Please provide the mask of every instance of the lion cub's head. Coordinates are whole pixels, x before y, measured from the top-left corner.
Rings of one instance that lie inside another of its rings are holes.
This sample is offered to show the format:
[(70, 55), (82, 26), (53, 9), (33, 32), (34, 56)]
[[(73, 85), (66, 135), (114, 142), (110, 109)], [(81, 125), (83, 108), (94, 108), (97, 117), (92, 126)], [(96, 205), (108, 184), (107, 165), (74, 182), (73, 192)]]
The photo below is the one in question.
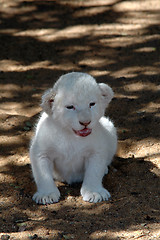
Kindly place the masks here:
[(107, 85), (103, 83), (98, 84), (93, 77), (85, 73), (73, 72), (61, 76), (54, 86), (45, 93), (42, 98), (42, 103), (41, 105), (44, 111), (51, 117), (52, 117), (54, 122), (59, 125), (65, 130), (73, 134), (83, 137), (90, 135), (95, 126), (98, 122), (100, 118), (104, 115), (105, 110), (111, 100), (113, 96), (113, 92), (111, 88)]

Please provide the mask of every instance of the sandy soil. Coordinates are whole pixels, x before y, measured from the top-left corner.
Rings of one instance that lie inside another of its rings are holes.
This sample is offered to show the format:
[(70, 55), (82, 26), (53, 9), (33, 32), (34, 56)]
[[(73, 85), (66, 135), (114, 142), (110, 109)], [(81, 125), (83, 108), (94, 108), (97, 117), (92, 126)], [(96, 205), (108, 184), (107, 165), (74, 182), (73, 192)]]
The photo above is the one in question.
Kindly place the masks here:
[[(0, 239), (57, 239), (89, 239), (93, 240), (104, 239), (114, 240), (119, 239), (160, 239), (160, 102), (160, 0), (135, 0), (131, 1), (111, 0), (65, 1), (61, 0), (50, 1), (16, 0), (0, 0), (0, 119), (0, 155)], [(114, 90), (115, 96), (106, 114), (112, 118), (118, 130), (119, 142), (119, 148), (112, 167), (103, 182), (105, 187), (110, 191), (112, 197), (109, 201), (93, 204), (83, 202), (79, 194), (80, 184), (70, 186), (57, 182), (61, 193), (60, 203), (46, 206), (36, 205), (32, 200), (32, 196), (35, 190), (35, 185), (32, 178), (28, 153), (29, 142), (33, 134), (34, 125), (41, 110), (39, 106), (41, 95), (45, 89), (50, 88), (60, 75), (74, 70), (85, 72), (93, 75), (100, 82), (107, 82)]]

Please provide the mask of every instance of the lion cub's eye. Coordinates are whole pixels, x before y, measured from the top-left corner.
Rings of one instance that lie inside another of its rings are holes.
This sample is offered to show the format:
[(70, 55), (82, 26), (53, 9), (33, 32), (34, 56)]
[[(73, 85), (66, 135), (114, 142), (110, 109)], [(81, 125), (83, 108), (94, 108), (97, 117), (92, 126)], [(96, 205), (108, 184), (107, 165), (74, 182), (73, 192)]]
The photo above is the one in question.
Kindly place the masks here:
[(89, 105), (90, 108), (94, 106), (95, 106), (96, 103), (95, 102), (91, 102)]
[(72, 105), (68, 106), (65, 107), (68, 109), (70, 109), (73, 110), (71, 109), (75, 110), (75, 107)]

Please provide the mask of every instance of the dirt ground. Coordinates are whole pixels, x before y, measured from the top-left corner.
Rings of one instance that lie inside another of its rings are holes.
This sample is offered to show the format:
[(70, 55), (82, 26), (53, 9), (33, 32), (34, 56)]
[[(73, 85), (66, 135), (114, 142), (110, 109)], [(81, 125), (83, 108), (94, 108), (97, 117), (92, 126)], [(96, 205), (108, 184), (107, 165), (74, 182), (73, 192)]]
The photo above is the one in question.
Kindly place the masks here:
[[(125, 239), (156, 240), (160, 238), (160, 101), (160, 0), (154, 0), (74, 0), (70, 1), (57, 0), (53, 1), (15, 0), (0, 0), (0, 138), (0, 239), (42, 239), (47, 240), (71, 239), (90, 240), (107, 239), (111, 240)], [(118, 130), (119, 148), (112, 167), (108, 175), (104, 177), (103, 184), (110, 191), (112, 198), (108, 201), (95, 204), (83, 202), (80, 193), (80, 183), (71, 186), (57, 182), (61, 193), (61, 198), (59, 203), (45, 206), (37, 205), (31, 200), (36, 188), (32, 177), (28, 152), (30, 139), (33, 135), (34, 125), (41, 109), (39, 105), (42, 92), (52, 86), (59, 76), (70, 71), (80, 71), (90, 73), (100, 82), (107, 82), (113, 89), (116, 95), (106, 113), (113, 120)]]

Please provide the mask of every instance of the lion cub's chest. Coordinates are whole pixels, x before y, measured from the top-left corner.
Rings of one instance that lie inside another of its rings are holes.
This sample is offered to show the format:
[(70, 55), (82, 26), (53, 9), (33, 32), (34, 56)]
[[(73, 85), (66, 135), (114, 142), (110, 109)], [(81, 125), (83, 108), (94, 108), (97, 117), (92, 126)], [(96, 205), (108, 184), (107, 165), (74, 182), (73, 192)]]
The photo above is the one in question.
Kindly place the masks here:
[(60, 145), (54, 152), (55, 156), (55, 160), (58, 161), (62, 161), (64, 163), (69, 164), (71, 162), (73, 166), (74, 163), (83, 161), (83, 160), (88, 158), (92, 153), (93, 155), (93, 148), (92, 150), (90, 146), (81, 145), (77, 143), (73, 144), (66, 143), (66, 144), (60, 147)]
[(69, 136), (63, 135), (65, 136), (60, 135), (62, 136), (57, 136), (57, 139), (53, 141), (52, 146), (50, 149), (56, 156), (57, 159), (64, 159), (65, 162), (73, 161), (73, 159), (81, 159), (86, 157), (92, 153), (94, 148), (92, 145), (90, 140), (89, 142), (89, 138), (75, 137)]
[(74, 142), (74, 144), (70, 142), (66, 143), (62, 146), (55, 149), (52, 153), (53, 160), (55, 173), (59, 176), (65, 181), (69, 183), (82, 181), (84, 175), (84, 171), (86, 163), (89, 158), (93, 153), (93, 151), (89, 146), (83, 145), (76, 145), (79, 144)]

